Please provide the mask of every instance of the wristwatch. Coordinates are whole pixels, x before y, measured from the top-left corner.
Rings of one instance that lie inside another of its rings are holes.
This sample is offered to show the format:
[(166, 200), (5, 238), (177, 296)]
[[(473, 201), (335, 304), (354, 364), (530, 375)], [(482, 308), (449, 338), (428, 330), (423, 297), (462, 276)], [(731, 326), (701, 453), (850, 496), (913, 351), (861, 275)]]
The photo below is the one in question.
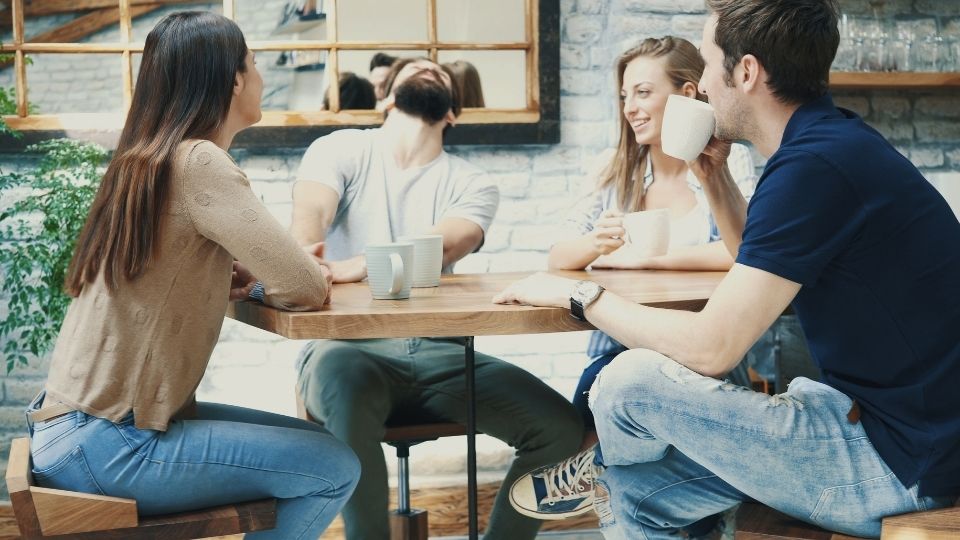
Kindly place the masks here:
[(585, 313), (585, 309), (597, 299), (605, 289), (597, 283), (590, 281), (583, 280), (576, 282), (570, 298), (570, 314), (575, 318), (582, 321), (586, 320)]

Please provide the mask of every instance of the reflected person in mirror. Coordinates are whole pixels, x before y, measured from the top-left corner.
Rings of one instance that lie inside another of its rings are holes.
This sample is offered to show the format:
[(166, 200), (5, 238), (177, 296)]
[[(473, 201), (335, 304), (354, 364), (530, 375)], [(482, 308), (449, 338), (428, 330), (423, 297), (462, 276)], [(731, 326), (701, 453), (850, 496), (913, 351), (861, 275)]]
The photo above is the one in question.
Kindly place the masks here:
[[(292, 232), (303, 246), (325, 241), (325, 263), (330, 266), (335, 283), (356, 282), (366, 278), (365, 245), (392, 241), (407, 234), (438, 234), (443, 236), (442, 272), (451, 273), (456, 262), (481, 247), (498, 205), (498, 189), (481, 170), (443, 150), (443, 133), (452, 127), (460, 111), (459, 92), (448, 71), (428, 60), (412, 58), (396, 61), (386, 79), (386, 119), (380, 129), (342, 130), (316, 140), (305, 153), (293, 190)], [(411, 338), (407, 339), (315, 340), (306, 345), (298, 360), (298, 391), (310, 415), (355, 450), (363, 467), (357, 490), (342, 512), (348, 540), (381, 540), (389, 537), (387, 472), (381, 445), (386, 423), (466, 422), (463, 338)], [(530, 372), (480, 352), (476, 353), (477, 428), (517, 449), (505, 481), (507, 486), (524, 472), (575, 453), (582, 437), (582, 422), (571, 404)], [(506, 490), (499, 491), (484, 537), (492, 539), (534, 539), (541, 521), (520, 515), (508, 503)]]
[(463, 108), (482, 108), (486, 106), (485, 103), (481, 81), (479, 73), (473, 64), (465, 60), (458, 60), (453, 62), (442, 64), (452, 72), (454, 80), (459, 87), (461, 98), (461, 103)]

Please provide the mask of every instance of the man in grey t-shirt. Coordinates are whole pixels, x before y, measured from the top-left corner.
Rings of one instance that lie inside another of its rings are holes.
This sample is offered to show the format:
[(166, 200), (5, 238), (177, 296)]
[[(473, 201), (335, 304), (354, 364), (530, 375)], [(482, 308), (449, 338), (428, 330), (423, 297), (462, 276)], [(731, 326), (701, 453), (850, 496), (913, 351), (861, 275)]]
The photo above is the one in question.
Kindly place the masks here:
[[(479, 169), (443, 151), (443, 134), (460, 112), (459, 99), (448, 72), (426, 59), (404, 59), (395, 63), (385, 83), (387, 117), (381, 129), (339, 131), (315, 141), (304, 156), (294, 189), (292, 234), (304, 245), (325, 242), (323, 257), (336, 282), (355, 282), (367, 277), (363, 249), (367, 243), (395, 241), (401, 235), (430, 233), (443, 235), (443, 270), (449, 273), (456, 261), (480, 248), (498, 205), (498, 190)], [(299, 362), (298, 392), (312, 416), (323, 422), (333, 434), (350, 445), (360, 458), (362, 469), (359, 485), (343, 511), (348, 540), (389, 538), (387, 473), (380, 444), (386, 422), (465, 422), (465, 380), (462, 339), (317, 340), (306, 345)], [(518, 453), (503, 484), (507, 486), (528, 470), (561, 459), (576, 451), (582, 439), (582, 422), (570, 403), (527, 371), (479, 352), (476, 357), (477, 428), (514, 446)], [(499, 491), (486, 532), (485, 538), (534, 539), (541, 522), (519, 515), (508, 503), (507, 490)]]

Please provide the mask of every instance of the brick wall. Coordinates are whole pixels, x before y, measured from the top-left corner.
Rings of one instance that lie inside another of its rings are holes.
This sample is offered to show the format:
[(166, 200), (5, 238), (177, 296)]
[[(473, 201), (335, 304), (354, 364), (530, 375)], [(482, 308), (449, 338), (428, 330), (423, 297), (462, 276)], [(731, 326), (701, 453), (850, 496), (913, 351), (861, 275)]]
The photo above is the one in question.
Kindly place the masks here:
[[(468, 257), (457, 266), (460, 272), (537, 270), (545, 267), (545, 251), (584, 174), (591, 169), (597, 155), (614, 143), (617, 110), (612, 65), (617, 54), (640, 38), (673, 33), (698, 42), (705, 14), (702, 0), (561, 0), (562, 20), (561, 67), (562, 141), (556, 146), (461, 147), (450, 150), (485, 169), (499, 184), (502, 196), (500, 211), (482, 252)], [(862, 114), (920, 168), (960, 214), (960, 98), (955, 91), (837, 92), (837, 102)], [(293, 359), (302, 343), (281, 339), (227, 320), (199, 394), (200, 398), (293, 414)], [(508, 359), (542, 378), (565, 395), (571, 394), (584, 362), (585, 333), (541, 336), (518, 336), (477, 339), (477, 349)], [(290, 222), (290, 185), (304, 148), (267, 151), (238, 151), (234, 153), (260, 195), (282, 223)], [(0, 389), (0, 463), (5, 463), (9, 438), (22, 433), (22, 407), (41, 384), (46, 365), (40, 362), (4, 377)], [(910, 23), (928, 28), (938, 23), (945, 32), (960, 36), (960, 3), (953, 0), (887, 0), (888, 12), (909, 16)], [(462, 467), (462, 443), (448, 440), (413, 452), (413, 470), (455, 471)], [(510, 452), (501, 444), (489, 440), (481, 441), (480, 465), (494, 471), (502, 467)], [(843, 9), (852, 14), (869, 13), (867, 0), (844, 0)], [(19, 155), (0, 155), (0, 168), (28, 166)], [(5, 72), (0, 71), (0, 85), (4, 84)]]

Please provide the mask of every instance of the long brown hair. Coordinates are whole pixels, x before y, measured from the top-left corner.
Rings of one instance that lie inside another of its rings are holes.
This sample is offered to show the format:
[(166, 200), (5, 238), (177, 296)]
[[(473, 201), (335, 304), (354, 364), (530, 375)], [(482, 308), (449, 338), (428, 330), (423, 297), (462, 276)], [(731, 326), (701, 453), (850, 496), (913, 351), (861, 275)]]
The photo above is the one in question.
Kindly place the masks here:
[(104, 175), (77, 243), (65, 282), (66, 293), (75, 297), (102, 272), (107, 287), (116, 290), (120, 278), (133, 281), (144, 272), (154, 256), (169, 187), (170, 168), (176, 149), (182, 141), (193, 138), (212, 138), (220, 130), (229, 112), (236, 75), (245, 70), (246, 44), (242, 33), (235, 23), (220, 15), (196, 11), (174, 13), (162, 19), (147, 37), (132, 103), (113, 158)]
[[(642, 177), (646, 168), (646, 162), (649, 146), (637, 144), (634, 133), (620, 106), (620, 136), (617, 150), (611, 161), (602, 172), (599, 179), (597, 189), (603, 189), (611, 185), (615, 186), (618, 204), (623, 211), (628, 212), (640, 210), (644, 193)], [(677, 89), (682, 88), (687, 81), (697, 86), (704, 69), (704, 62), (696, 47), (685, 39), (669, 36), (661, 38), (647, 38), (638, 45), (624, 52), (617, 60), (617, 96), (621, 92), (625, 69), (630, 62), (639, 57), (656, 58), (665, 58), (664, 67), (667, 75)], [(698, 93), (697, 99), (705, 101), (707, 97)]]

